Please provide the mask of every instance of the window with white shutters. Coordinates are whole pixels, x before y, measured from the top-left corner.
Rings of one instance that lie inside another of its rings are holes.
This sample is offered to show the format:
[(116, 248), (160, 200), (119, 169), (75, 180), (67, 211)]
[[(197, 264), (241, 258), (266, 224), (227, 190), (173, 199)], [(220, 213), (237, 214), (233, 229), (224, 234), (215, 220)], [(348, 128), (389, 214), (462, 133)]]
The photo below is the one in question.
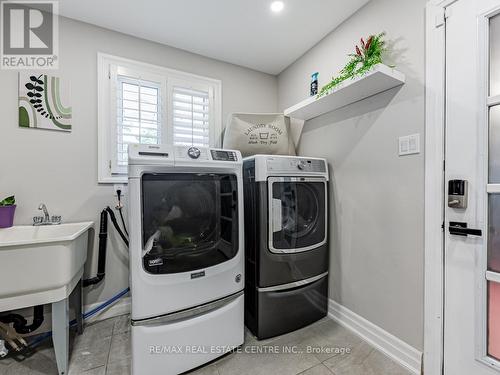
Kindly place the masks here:
[(98, 53), (98, 101), (99, 155), (98, 178), (101, 183), (127, 182), (128, 146), (132, 144), (164, 144), (206, 147), (215, 147), (220, 146), (219, 142), (222, 130), (221, 123), (221, 82), (217, 80), (117, 57)]
[(161, 144), (161, 124), (162, 117), (161, 94), (161, 85), (158, 83), (145, 81), (124, 76), (118, 76), (117, 81), (117, 119), (116, 123), (117, 139), (117, 143), (116, 166), (122, 167), (127, 165), (128, 151), (128, 144), (134, 143), (149, 144)]
[(173, 143), (176, 145), (185, 145), (204, 146), (208, 147), (210, 144), (210, 99), (209, 91), (201, 91), (175, 86), (174, 85), (172, 94), (173, 110)]

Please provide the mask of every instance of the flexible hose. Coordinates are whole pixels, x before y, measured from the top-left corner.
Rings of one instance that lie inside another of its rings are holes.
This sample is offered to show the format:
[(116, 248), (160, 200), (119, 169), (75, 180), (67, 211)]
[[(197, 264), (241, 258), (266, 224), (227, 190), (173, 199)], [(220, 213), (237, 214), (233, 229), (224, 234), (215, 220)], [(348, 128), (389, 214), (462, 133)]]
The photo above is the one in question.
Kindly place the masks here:
[(107, 207), (106, 208), (106, 212), (107, 211), (114, 226), (117, 231), (122, 239), (128, 247), (129, 246), (129, 242), (119, 226), (118, 221), (117, 223), (116, 217), (114, 213), (109, 206)]
[(118, 205), (115, 207), (118, 209), (121, 219), (123, 227), (124, 230), (128, 238), (129, 234), (127, 230), (122, 212), (122, 208), (123, 208), (121, 201), (121, 197), (122, 193), (121, 189), (117, 189), (116, 192), (118, 201)]
[(118, 209), (121, 220), (123, 227), (124, 230), (127, 236), (129, 236), (129, 234), (126, 227), (124, 219), (122, 212), (122, 208), (120, 208)]
[[(105, 276), (106, 254), (108, 229), (108, 213), (115, 228), (124, 242), (125, 242), (128, 248), (129, 243), (126, 237), (119, 226), (114, 213), (109, 206), (101, 212), (100, 222), (99, 241), (98, 265), (98, 269), (96, 277), (91, 278), (83, 280), (83, 286), (86, 287), (97, 284), (103, 280)], [(119, 209), (120, 216), (125, 230), (126, 232), (126, 229), (124, 220), (121, 209), (120, 207)]]
[(116, 301), (118, 300), (128, 293), (130, 289), (128, 287), (115, 295), (108, 300), (104, 302), (100, 305), (93, 309), (83, 314), (84, 319), (86, 319), (94, 315), (101, 310), (112, 304)]

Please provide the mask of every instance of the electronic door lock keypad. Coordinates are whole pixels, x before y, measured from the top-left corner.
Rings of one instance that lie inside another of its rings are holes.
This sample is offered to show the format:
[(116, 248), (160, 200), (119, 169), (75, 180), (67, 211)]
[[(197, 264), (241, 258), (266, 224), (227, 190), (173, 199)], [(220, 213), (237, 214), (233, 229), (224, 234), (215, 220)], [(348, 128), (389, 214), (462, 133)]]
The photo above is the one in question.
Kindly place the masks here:
[(452, 208), (465, 209), (467, 208), (468, 192), (468, 182), (465, 180), (449, 180), (448, 185), (448, 207)]

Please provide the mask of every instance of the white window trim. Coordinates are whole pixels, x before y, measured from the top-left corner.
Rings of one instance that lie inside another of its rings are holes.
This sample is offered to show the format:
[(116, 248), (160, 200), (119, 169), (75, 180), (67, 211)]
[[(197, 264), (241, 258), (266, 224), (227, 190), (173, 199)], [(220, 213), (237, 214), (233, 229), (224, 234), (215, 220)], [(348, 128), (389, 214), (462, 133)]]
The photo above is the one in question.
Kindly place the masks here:
[(113, 143), (114, 137), (111, 132), (115, 128), (110, 125), (115, 123), (117, 118), (112, 116), (117, 111), (111, 100), (111, 76), (113, 72), (111, 67), (118, 66), (135, 71), (139, 70), (143, 73), (165, 77), (166, 94), (163, 99), (166, 104), (166, 115), (162, 120), (164, 128), (161, 132), (171, 139), (172, 131), (171, 90), (172, 84), (176, 82), (190, 82), (195, 87), (210, 85), (211, 105), (210, 111), (213, 121), (210, 130), (210, 147), (220, 147), (222, 135), (222, 82), (219, 80), (155, 65), (98, 52), (97, 57), (97, 78), (98, 122), (98, 183), (127, 183), (127, 174), (112, 174), (110, 162), (114, 159), (113, 153), (116, 147)]

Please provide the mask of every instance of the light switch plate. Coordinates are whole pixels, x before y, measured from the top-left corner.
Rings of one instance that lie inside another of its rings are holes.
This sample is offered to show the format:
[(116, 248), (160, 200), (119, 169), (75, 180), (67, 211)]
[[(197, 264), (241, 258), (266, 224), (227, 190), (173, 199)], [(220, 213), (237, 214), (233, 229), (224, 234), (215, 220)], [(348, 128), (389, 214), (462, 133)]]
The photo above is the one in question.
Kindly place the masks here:
[(418, 134), (406, 135), (408, 136), (399, 137), (399, 156), (401, 156), (420, 153), (420, 134), (416, 133)]

